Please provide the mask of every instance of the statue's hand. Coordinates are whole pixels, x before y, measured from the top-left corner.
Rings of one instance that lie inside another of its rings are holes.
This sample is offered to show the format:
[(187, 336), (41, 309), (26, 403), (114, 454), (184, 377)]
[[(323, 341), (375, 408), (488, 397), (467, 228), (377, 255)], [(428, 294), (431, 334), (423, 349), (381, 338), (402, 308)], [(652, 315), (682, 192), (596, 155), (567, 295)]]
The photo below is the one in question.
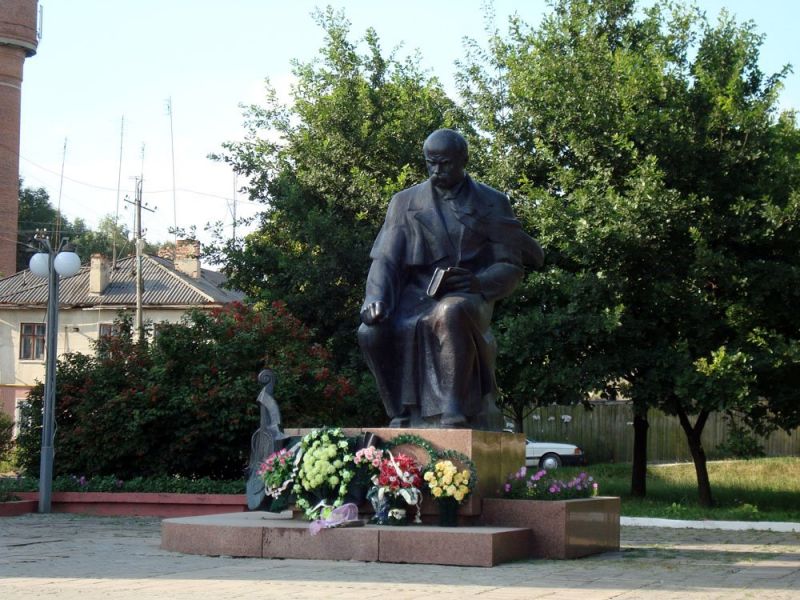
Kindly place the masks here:
[(481, 289), (480, 281), (473, 273), (465, 269), (459, 269), (459, 271), (450, 275), (444, 282), (444, 293), (463, 292), (479, 293)]
[(382, 322), (388, 315), (387, 307), (383, 301), (375, 301), (366, 306), (360, 313), (361, 321), (365, 324), (369, 326)]

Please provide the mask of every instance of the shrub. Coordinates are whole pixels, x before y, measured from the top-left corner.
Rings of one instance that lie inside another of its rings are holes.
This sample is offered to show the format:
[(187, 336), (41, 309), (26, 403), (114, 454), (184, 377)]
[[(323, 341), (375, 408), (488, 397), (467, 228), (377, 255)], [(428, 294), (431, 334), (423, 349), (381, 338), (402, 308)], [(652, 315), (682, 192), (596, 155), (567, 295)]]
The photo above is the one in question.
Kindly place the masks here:
[[(139, 477), (123, 480), (112, 475), (89, 478), (83, 476), (63, 475), (54, 478), (52, 486), (54, 492), (135, 492), (168, 493), (219, 494), (245, 494), (245, 480), (224, 481), (205, 478), (194, 479), (172, 476), (160, 476), (147, 478)], [(0, 478), (0, 497), (4, 494), (10, 495), (14, 492), (30, 492), (38, 490), (38, 478), (28, 477)]]
[(0, 464), (10, 459), (11, 453), (14, 446), (13, 432), (14, 422), (9, 416), (2, 412), (0, 412)]
[[(275, 371), (277, 382), (275, 392), (285, 425), (304, 427), (335, 423), (358, 415), (345, 408), (353, 389), (348, 378), (332, 373), (329, 351), (312, 341), (310, 332), (279, 303), (258, 310), (236, 302), (218, 310), (189, 312), (180, 324), (162, 324), (154, 342), (136, 342), (129, 317), (118, 322), (120, 335), (98, 341), (94, 356), (67, 353), (57, 364), (57, 420), (55, 474), (114, 475), (127, 479), (136, 476), (172, 475), (234, 479), (241, 477), (249, 458), (251, 437), (259, 423), (257, 372), (266, 365)], [(24, 404), (19, 463), (30, 473), (38, 467), (43, 386), (35, 387)]]
[(731, 415), (726, 416), (727, 424), (727, 437), (724, 442), (718, 445), (716, 450), (719, 455), (726, 458), (736, 458), (741, 459), (760, 458), (766, 455), (762, 444), (758, 437), (747, 427), (737, 423)]

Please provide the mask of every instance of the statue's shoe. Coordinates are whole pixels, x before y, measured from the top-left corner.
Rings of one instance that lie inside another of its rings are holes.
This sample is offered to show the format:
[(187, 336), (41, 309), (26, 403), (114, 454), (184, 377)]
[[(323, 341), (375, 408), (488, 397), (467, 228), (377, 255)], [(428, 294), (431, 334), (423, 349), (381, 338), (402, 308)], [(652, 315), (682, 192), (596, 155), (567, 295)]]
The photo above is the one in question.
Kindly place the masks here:
[(466, 417), (459, 412), (447, 412), (442, 415), (440, 422), (441, 428), (465, 428), (468, 424)]
[(393, 418), (390, 422), (389, 427), (392, 428), (408, 428), (410, 424), (410, 415), (404, 414)]

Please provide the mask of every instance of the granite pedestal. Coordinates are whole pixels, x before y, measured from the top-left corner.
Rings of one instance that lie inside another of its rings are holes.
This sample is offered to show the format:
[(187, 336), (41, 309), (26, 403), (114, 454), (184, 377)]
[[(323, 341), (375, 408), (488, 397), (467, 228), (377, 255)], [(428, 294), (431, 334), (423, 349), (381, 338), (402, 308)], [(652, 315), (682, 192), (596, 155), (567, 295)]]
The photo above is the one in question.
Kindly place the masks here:
[(167, 519), (162, 522), (161, 547), (166, 550), (191, 554), (270, 558), (316, 559), (490, 567), (505, 562), (528, 558), (530, 530), (510, 527), (468, 527), (448, 528), (412, 525), (399, 527), (366, 525), (322, 530), (317, 536), (311, 535), (306, 521), (275, 518), (265, 513), (253, 512)]
[(498, 498), (486, 498), (483, 502), (480, 523), (487, 525), (525, 528), (530, 532), (529, 553), (530, 558), (571, 559), (599, 553), (620, 550), (620, 497), (595, 497), (589, 498), (551, 501), (517, 500)]
[[(547, 502), (498, 499), (499, 490), (506, 477), (525, 463), (525, 439), (521, 434), (455, 429), (450, 430), (366, 428), (344, 430), (347, 435), (357, 435), (368, 430), (387, 442), (402, 434), (416, 435), (426, 440), (437, 450), (455, 450), (471, 458), (477, 470), (478, 484), (469, 499), (459, 507), (460, 527), (448, 528), (433, 526), (439, 507), (428, 497), (421, 506), (425, 525), (344, 527), (323, 530), (316, 537), (310, 534), (307, 520), (292, 519), (288, 512), (280, 518), (273, 513), (253, 512), (166, 519), (162, 524), (162, 549), (192, 554), (277, 558), (317, 559), (472, 566), (491, 566), (504, 562), (532, 558), (570, 558), (619, 549), (619, 497)], [(431, 457), (418, 445), (397, 446), (396, 451), (413, 455), (422, 466), (428, 464)], [(287, 435), (302, 435), (310, 430), (286, 430)]]

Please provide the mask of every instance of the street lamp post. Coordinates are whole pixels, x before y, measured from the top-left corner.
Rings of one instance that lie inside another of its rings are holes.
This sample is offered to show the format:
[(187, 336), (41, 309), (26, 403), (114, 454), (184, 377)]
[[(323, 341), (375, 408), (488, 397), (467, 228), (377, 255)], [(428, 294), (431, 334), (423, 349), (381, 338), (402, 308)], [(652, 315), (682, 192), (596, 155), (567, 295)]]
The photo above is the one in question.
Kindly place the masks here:
[(68, 277), (75, 275), (80, 269), (80, 259), (65, 238), (55, 250), (51, 245), (45, 234), (37, 233), (35, 237), (43, 251), (38, 252), (32, 256), (29, 263), (31, 272), (36, 275), (48, 279), (48, 298), (46, 318), (46, 355), (43, 418), (39, 484), (39, 513), (50, 513), (51, 504), (54, 452), (57, 340), (58, 326), (59, 288), (59, 276)]

